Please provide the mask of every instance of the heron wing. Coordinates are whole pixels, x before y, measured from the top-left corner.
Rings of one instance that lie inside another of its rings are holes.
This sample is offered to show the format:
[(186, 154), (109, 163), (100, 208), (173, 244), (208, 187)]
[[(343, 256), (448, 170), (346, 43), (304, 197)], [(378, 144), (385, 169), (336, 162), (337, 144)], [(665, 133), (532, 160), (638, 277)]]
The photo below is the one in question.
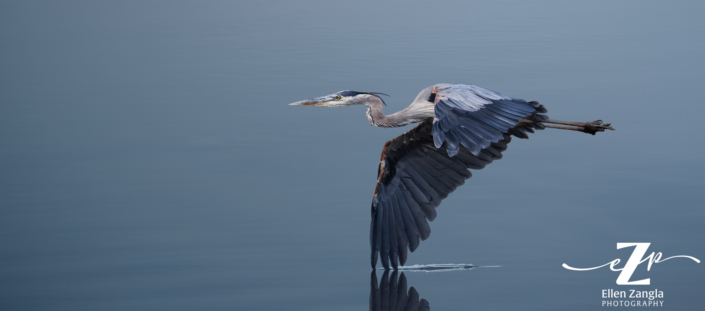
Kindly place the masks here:
[(431, 231), (428, 222), (436, 218), (436, 207), (453, 191), (471, 177), (470, 169), (481, 169), (496, 159), (500, 159), (511, 138), (509, 133), (500, 134), (500, 139), (490, 143), (477, 154), (473, 154), (467, 147), (459, 146), (454, 157), (449, 156), (446, 146), (436, 147), (433, 136), (434, 120), (429, 118), (407, 132), (387, 142), (382, 151), (378, 172), (378, 178), (371, 207), (372, 216), (370, 229), (371, 263), (374, 269), (379, 256), (384, 267), (388, 269), (390, 260), (393, 267), (405, 264), (407, 257), (407, 249), (413, 252), (419, 245), (420, 241), (428, 238)]
[(434, 109), (435, 115), (433, 126), (433, 133), (434, 145), (439, 149), (446, 141), (446, 149), (449, 156), (453, 157), (458, 153), (461, 145), (468, 149), (475, 156), (479, 155), (480, 151), (503, 139), (504, 134), (509, 133), (522, 138), (528, 138), (525, 131), (533, 132), (530, 126), (519, 126), (520, 120), (533, 114), (538, 118), (548, 118), (537, 114), (547, 112), (545, 108), (537, 102), (526, 102), (525, 100), (508, 97), (487, 89), (471, 85), (465, 85), (437, 84), (438, 90)]

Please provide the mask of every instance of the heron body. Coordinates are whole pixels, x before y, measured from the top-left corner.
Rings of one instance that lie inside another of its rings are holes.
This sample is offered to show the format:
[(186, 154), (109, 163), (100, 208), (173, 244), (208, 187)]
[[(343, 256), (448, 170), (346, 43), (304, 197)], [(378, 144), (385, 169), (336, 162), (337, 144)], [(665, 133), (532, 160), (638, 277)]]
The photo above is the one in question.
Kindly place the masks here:
[(537, 102), (511, 98), (490, 90), (471, 85), (439, 84), (423, 89), (408, 107), (390, 115), (383, 114), (384, 102), (379, 93), (348, 91), (343, 91), (326, 96), (297, 102), (290, 104), (296, 106), (310, 106), (341, 107), (355, 105), (364, 105), (368, 108), (366, 114), (370, 125), (381, 127), (401, 127), (415, 122), (419, 125), (384, 144), (378, 168), (378, 176), (372, 199), (370, 232), (371, 262), (373, 270), (379, 258), (384, 268), (403, 266), (407, 259), (407, 250), (415, 251), (421, 240), (427, 239), (431, 232), (428, 222), (436, 218), (435, 208), (454, 190), (472, 176), (469, 169), (479, 170), (502, 156), (513, 136), (525, 139), (537, 129), (553, 128), (579, 131), (591, 134), (614, 128), (600, 121), (588, 122), (570, 122), (553, 120), (548, 117), (546, 108)]

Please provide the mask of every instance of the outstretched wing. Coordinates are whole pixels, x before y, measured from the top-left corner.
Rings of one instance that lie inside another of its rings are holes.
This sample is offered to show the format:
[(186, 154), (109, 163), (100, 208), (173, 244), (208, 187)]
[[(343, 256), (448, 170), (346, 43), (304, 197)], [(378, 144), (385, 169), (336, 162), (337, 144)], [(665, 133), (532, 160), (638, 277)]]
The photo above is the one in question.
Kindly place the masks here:
[(481, 169), (493, 161), (502, 157), (501, 152), (505, 150), (511, 138), (508, 134), (503, 134), (500, 140), (492, 143), (475, 155), (462, 145), (453, 157), (449, 157), (445, 146), (438, 148), (434, 145), (432, 131), (433, 119), (429, 118), (411, 130), (387, 142), (381, 154), (377, 184), (374, 191), (371, 209), (372, 215), (370, 231), (371, 263), (374, 269), (379, 255), (383, 266), (388, 269), (390, 260), (394, 268), (405, 264), (407, 257), (407, 248), (413, 252), (419, 246), (419, 242), (429, 237), (431, 231), (428, 222), (436, 218), (435, 208), (453, 191), (472, 175), (467, 169)]
[(471, 85), (463, 85), (437, 84), (438, 92), (435, 98), (435, 116), (433, 126), (434, 145), (439, 148), (446, 142), (448, 155), (452, 157), (459, 152), (459, 145), (465, 146), (474, 155), (478, 155), (482, 149), (487, 148), (491, 143), (500, 141), (506, 132), (523, 138), (528, 138), (525, 131), (533, 132), (532, 126), (519, 124), (521, 119), (532, 116), (535, 121), (542, 121), (548, 117), (537, 114), (547, 112), (545, 108), (537, 102), (526, 102), (525, 100), (508, 97), (487, 89)]
[(435, 118), (429, 118), (411, 130), (387, 142), (382, 151), (378, 173), (378, 179), (372, 200), (372, 217), (370, 229), (371, 263), (374, 269), (379, 255), (384, 268), (389, 269), (389, 260), (394, 268), (405, 264), (407, 257), (407, 248), (413, 252), (430, 234), (429, 222), (436, 218), (435, 208), (472, 174), (467, 169), (481, 169), (501, 157), (512, 137), (528, 138), (527, 132), (544, 128), (540, 121), (548, 120), (547, 116), (538, 114), (548, 112), (540, 103), (511, 98), (475, 86), (438, 84), (438, 93), (434, 95), (428, 89), (421, 92), (417, 100), (435, 101)]

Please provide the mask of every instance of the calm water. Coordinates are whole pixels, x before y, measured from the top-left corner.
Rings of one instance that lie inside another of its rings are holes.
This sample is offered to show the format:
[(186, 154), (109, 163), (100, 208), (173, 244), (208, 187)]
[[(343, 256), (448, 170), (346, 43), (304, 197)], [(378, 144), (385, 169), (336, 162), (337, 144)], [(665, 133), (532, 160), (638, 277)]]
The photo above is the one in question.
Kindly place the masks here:
[[(382, 129), (369, 126), (362, 107), (331, 109), (286, 106), (291, 102), (348, 89), (389, 93), (387, 111), (401, 110), (425, 87), (439, 82), (477, 84), (510, 96), (543, 102), (552, 118), (581, 121), (604, 119), (618, 130), (593, 136), (550, 129), (511, 143), (503, 159), (483, 169), (442, 203), (430, 237), (409, 258), (408, 264), (461, 263), (500, 267), (438, 273), (404, 272), (406, 283), (435, 310), (593, 310), (601, 307), (601, 289), (630, 289), (615, 284), (618, 273), (603, 269), (587, 272), (568, 271), (560, 266), (591, 267), (631, 255), (631, 249), (616, 250), (616, 242), (651, 242), (650, 251), (705, 258), (705, 180), (702, 89), (705, 82), (705, 6), (702, 2), (592, 1), (588, 3), (500, 1), (490, 3), (442, 2), (191, 2), (157, 2), (0, 2), (0, 310), (367, 310), (382, 275), (370, 276), (368, 240), (371, 197), (382, 143), (410, 128)], [(673, 259), (650, 268), (640, 264), (632, 279), (651, 278), (652, 285), (636, 289), (664, 291), (664, 310), (694, 310), (705, 305), (705, 266), (685, 259)]]

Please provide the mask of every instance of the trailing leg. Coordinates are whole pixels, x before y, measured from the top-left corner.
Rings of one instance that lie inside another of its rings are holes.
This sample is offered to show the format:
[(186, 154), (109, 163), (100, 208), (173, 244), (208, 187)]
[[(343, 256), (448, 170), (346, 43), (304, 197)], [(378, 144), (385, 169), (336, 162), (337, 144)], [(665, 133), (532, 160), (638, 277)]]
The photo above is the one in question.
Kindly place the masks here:
[[(605, 123), (601, 120), (597, 120), (592, 122), (573, 122), (549, 119), (542, 121), (545, 127), (549, 128), (553, 128), (567, 130), (571, 130), (578, 131), (594, 135), (598, 132), (603, 132), (606, 130), (616, 130), (612, 128), (610, 123)], [(560, 125), (551, 125), (553, 124), (562, 124)]]

